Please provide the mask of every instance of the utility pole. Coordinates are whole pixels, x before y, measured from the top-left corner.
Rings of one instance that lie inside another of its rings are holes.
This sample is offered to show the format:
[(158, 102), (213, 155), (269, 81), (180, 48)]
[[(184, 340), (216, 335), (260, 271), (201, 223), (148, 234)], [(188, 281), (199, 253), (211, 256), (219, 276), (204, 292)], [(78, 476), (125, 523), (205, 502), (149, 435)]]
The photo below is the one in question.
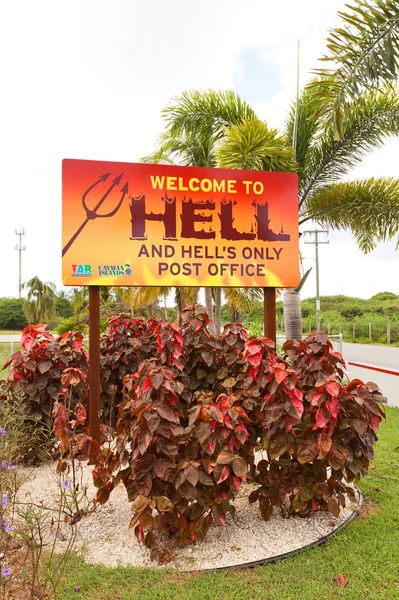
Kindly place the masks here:
[(18, 297), (21, 298), (22, 278), (22, 251), (26, 251), (26, 246), (22, 244), (22, 236), (26, 235), (26, 230), (23, 228), (18, 229), (20, 230), (15, 229), (15, 233), (18, 237), (18, 242), (16, 246), (15, 245), (15, 250), (17, 250), (19, 254), (19, 278), (18, 293)]
[[(314, 230), (309, 230), (304, 232), (305, 236), (309, 235), (311, 239), (307, 242), (305, 238), (305, 244), (314, 244), (315, 246), (316, 275), (316, 308), (317, 330), (320, 331), (320, 300), (319, 277), (319, 263), (318, 244), (329, 244), (328, 235), (328, 230), (320, 230), (316, 229)], [(320, 235), (325, 236), (324, 240), (319, 238)]]

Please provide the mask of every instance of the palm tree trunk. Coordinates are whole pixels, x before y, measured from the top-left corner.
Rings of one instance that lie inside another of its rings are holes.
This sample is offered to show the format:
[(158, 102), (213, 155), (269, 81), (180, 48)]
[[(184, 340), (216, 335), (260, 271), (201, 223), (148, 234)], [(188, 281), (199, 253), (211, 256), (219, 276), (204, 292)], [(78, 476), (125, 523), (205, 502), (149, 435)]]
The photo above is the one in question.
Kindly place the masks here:
[(168, 318), (167, 307), (167, 296), (165, 293), (164, 298), (164, 310), (165, 320), (169, 319)]
[(215, 288), (215, 323), (217, 330), (218, 334), (220, 332), (221, 328), (221, 293), (222, 291), (220, 287)]
[(181, 288), (175, 288), (176, 292), (175, 293), (176, 300), (177, 316), (177, 320), (179, 323), (181, 315), (184, 308), (184, 302), (183, 293)]
[(295, 339), (300, 341), (302, 338), (302, 324), (301, 311), (300, 292), (296, 291), (295, 288), (286, 288), (284, 291), (284, 323), (286, 334), (286, 339), (291, 340)]
[(231, 322), (234, 323), (238, 323), (240, 320), (241, 319), (240, 314), (235, 308), (233, 308), (230, 310), (231, 316)]
[(208, 287), (205, 287), (205, 304), (208, 316), (212, 322), (214, 320), (213, 309), (212, 288)]

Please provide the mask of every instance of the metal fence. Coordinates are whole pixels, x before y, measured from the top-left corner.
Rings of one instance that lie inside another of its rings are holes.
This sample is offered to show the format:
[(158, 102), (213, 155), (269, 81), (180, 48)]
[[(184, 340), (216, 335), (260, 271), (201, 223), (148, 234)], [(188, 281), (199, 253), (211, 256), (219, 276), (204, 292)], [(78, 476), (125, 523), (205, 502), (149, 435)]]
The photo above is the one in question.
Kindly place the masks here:
[[(346, 342), (355, 341), (360, 341), (364, 343), (368, 343), (391, 344), (399, 342), (399, 322), (388, 319), (385, 323), (378, 322), (360, 321), (333, 323), (324, 320), (321, 324), (321, 330), (325, 331), (330, 335), (335, 335), (342, 334)], [(308, 333), (315, 330), (316, 326), (315, 321), (306, 319), (304, 322), (304, 332)]]
[[(342, 335), (346, 342), (356, 341), (364, 343), (391, 344), (395, 344), (399, 343), (399, 320), (387, 318), (386, 320), (382, 320), (372, 322), (365, 319), (359, 319), (351, 321), (333, 322), (326, 319), (321, 319), (321, 323), (320, 330), (326, 332), (330, 336)], [(305, 336), (317, 330), (317, 323), (314, 317), (307, 317), (302, 319), (303, 335)], [(284, 334), (284, 324), (283, 319), (279, 319), (277, 324), (279, 333)]]
[[(343, 354), (343, 336), (342, 334), (339, 334), (335, 335), (329, 335), (328, 337), (331, 342), (333, 345), (334, 349), (342, 354)], [(277, 344), (281, 346), (283, 345), (286, 340), (286, 336), (284, 335), (277, 335)]]

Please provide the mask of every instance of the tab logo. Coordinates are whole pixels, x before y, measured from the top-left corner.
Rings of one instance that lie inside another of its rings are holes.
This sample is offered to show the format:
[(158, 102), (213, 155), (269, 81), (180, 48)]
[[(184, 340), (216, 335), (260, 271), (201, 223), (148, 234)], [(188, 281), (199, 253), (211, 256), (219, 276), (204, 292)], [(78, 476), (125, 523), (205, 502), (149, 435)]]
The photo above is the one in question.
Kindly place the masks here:
[(91, 277), (92, 275), (92, 269), (91, 265), (87, 264), (73, 264), (75, 265), (71, 265), (72, 269), (72, 276), (79, 277)]

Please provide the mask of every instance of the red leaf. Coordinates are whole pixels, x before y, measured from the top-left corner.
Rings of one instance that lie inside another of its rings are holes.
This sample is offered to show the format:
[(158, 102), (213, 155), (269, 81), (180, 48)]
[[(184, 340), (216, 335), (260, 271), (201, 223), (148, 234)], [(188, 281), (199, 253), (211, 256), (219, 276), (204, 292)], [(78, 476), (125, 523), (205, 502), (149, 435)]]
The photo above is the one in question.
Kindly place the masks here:
[(326, 402), (326, 407), (328, 411), (333, 418), (337, 418), (339, 411), (338, 402), (337, 398), (332, 398), (334, 399), (330, 401), (330, 400)]
[(335, 580), (336, 584), (341, 587), (345, 587), (348, 583), (348, 578), (344, 577), (340, 572), (336, 577)]
[(243, 424), (240, 424), (235, 427), (235, 434), (238, 439), (241, 443), (242, 445), (248, 438), (248, 432), (246, 428)]
[(233, 460), (234, 457), (232, 453), (231, 452), (223, 451), (218, 455), (217, 459), (217, 463), (222, 464), (230, 464)]
[(300, 464), (305, 464), (314, 460), (319, 452), (318, 447), (316, 443), (309, 440), (302, 444), (299, 448), (297, 453), (297, 457)]
[(139, 543), (143, 543), (144, 539), (144, 533), (143, 529), (141, 525), (137, 525), (137, 526), (135, 529), (135, 534), (139, 542)]
[(241, 478), (243, 479), (247, 476), (248, 466), (245, 460), (241, 457), (238, 456), (234, 458), (232, 466), (233, 467), (233, 471), (236, 476)]
[(76, 422), (79, 424), (84, 424), (87, 418), (87, 414), (86, 410), (83, 405), (79, 402), (78, 401), (76, 408)]
[(291, 431), (293, 424), (297, 422), (298, 420), (297, 418), (290, 415), (286, 415), (285, 420), (286, 418), (286, 426), (287, 432)]
[(381, 421), (381, 417), (374, 415), (371, 416), (372, 426), (374, 430), (377, 430)]
[(327, 455), (331, 448), (332, 444), (332, 439), (328, 435), (324, 433), (321, 433), (318, 435), (317, 442), (320, 452), (318, 458), (321, 459), (323, 458)]
[(322, 428), (326, 426), (327, 422), (324, 409), (321, 408), (317, 411), (316, 416), (316, 423), (317, 427)]
[(260, 353), (262, 349), (260, 345), (252, 343), (247, 345), (247, 352), (251, 355), (255, 354)]
[(329, 381), (325, 386), (325, 388), (331, 396), (336, 397), (340, 396), (339, 395), (340, 389), (339, 385), (335, 382), (333, 381)]
[(218, 481), (217, 482), (218, 484), (226, 480), (228, 477), (230, 473), (229, 469), (226, 465), (222, 470)]
[(257, 367), (259, 366), (262, 360), (262, 353), (260, 352), (258, 353), (248, 357), (248, 361), (252, 366)]
[(323, 393), (324, 392), (315, 392), (311, 397), (311, 406), (317, 406), (318, 404), (319, 399), (322, 397)]
[(338, 518), (340, 513), (340, 509), (339, 505), (337, 501), (333, 499), (330, 499), (327, 504), (327, 507), (329, 511), (334, 517)]
[(295, 387), (291, 396), (291, 401), (298, 416), (298, 418), (301, 418), (304, 410), (302, 399), (298, 398), (298, 397), (295, 393), (294, 395), (295, 389)]
[(241, 484), (241, 480), (238, 477), (234, 476), (233, 477), (233, 484), (236, 490), (239, 491), (240, 489)]
[(149, 433), (147, 432), (142, 432), (138, 437), (138, 448), (141, 454), (143, 455), (146, 451), (151, 441), (151, 437)]
[(288, 372), (283, 370), (279, 370), (276, 370), (274, 375), (277, 382), (280, 383), (285, 380), (288, 376)]

